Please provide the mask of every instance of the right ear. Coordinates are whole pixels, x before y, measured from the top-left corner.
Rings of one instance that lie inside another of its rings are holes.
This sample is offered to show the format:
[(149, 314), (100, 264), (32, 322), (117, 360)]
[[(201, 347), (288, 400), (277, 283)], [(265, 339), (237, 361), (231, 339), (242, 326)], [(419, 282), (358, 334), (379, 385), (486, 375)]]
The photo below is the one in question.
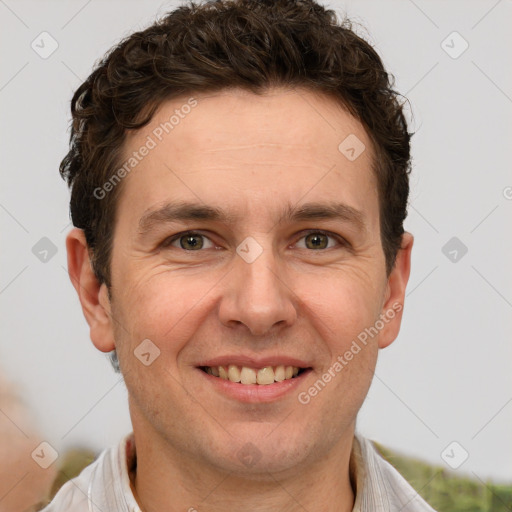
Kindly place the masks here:
[(106, 284), (98, 281), (93, 270), (89, 255), (89, 251), (83, 229), (75, 228), (66, 236), (66, 242), (69, 277), (78, 295), (85, 318), (90, 328), (90, 338), (97, 349), (103, 352), (109, 352), (115, 349), (114, 334), (110, 303)]

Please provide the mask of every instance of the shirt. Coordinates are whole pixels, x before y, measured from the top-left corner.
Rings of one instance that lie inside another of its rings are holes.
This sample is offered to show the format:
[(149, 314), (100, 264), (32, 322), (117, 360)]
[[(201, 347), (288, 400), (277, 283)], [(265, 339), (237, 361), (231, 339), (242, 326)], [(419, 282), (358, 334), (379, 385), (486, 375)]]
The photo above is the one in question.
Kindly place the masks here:
[[(135, 466), (136, 454), (133, 432), (124, 438), (117, 446), (104, 450), (95, 462), (86, 467), (78, 476), (67, 482), (61, 487), (50, 504), (40, 512), (141, 512), (130, 486), (129, 470)], [(436, 512), (418, 494), (390, 463), (382, 458), (371, 441), (356, 433), (350, 458), (349, 471), (352, 484), (354, 488), (355, 499), (352, 512)]]

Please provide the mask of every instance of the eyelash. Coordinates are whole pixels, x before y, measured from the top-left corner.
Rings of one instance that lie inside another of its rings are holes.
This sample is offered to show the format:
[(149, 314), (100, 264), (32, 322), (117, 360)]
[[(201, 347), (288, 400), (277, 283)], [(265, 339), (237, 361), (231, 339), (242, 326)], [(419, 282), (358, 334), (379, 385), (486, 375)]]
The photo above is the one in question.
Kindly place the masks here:
[[(350, 244), (344, 239), (340, 236), (328, 231), (320, 230), (308, 230), (301, 232), (302, 235), (299, 240), (306, 237), (310, 234), (322, 234), (330, 238), (334, 239), (343, 247), (350, 247)], [(170, 247), (173, 242), (187, 235), (201, 236), (206, 238), (214, 243), (208, 236), (199, 232), (195, 231), (184, 231), (170, 237), (166, 239), (162, 242), (161, 247), (166, 248)], [(182, 250), (182, 251), (190, 253), (199, 252), (203, 252), (200, 250), (195, 251), (174, 247), (173, 248)], [(318, 250), (320, 252), (325, 251), (328, 249), (334, 249), (332, 248), (327, 248)], [(314, 252), (314, 249), (309, 251)]]

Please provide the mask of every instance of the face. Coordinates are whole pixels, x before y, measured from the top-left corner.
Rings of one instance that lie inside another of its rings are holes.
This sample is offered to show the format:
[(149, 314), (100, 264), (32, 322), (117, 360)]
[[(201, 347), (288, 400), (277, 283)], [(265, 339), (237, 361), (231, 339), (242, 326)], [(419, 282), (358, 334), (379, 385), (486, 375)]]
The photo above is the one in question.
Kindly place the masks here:
[[(98, 294), (111, 319), (91, 326), (91, 337), (98, 348), (105, 351), (116, 348), (130, 398), (130, 411), (135, 429), (185, 458), (230, 471), (284, 471), (318, 461), (352, 436), (356, 417), (369, 388), (379, 347), (387, 346), (397, 335), (401, 316), (394, 304), (401, 301), (408, 274), (407, 264), (400, 264), (388, 278), (381, 241), (377, 182), (372, 170), (373, 147), (361, 124), (330, 99), (307, 91), (276, 89), (262, 97), (241, 91), (225, 91), (208, 96), (195, 95), (196, 105), (185, 109), (189, 96), (163, 103), (148, 126), (129, 135), (124, 150), (127, 159), (144, 146), (151, 147), (123, 180), (116, 221), (111, 264), (112, 302), (108, 303), (103, 284)], [(366, 146), (357, 158), (341, 144), (350, 135), (356, 152)], [(361, 334), (380, 320), (378, 332), (363, 342)], [(172, 128), (161, 128), (176, 113)], [(393, 318), (382, 317), (393, 308)]]

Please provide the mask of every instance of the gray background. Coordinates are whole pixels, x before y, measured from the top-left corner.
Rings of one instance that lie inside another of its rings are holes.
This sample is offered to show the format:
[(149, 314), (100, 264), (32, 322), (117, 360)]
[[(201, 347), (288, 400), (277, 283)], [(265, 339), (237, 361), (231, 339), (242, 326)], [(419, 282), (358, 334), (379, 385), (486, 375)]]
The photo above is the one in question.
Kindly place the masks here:
[[(458, 442), (450, 456), (460, 460), (466, 449), (470, 456), (456, 471), (482, 480), (491, 477), (501, 481), (512, 480), (512, 347), (511, 340), (512, 314), (512, 176), (509, 157), (512, 106), (511, 35), (512, 4), (511, 0), (449, 1), (361, 1), (324, 3), (365, 26), (356, 30), (374, 45), (395, 78), (397, 89), (408, 97), (412, 105), (414, 171), (411, 178), (411, 206), (405, 228), (415, 235), (411, 276), (408, 289), (402, 330), (396, 342), (381, 352), (372, 388), (359, 416), (358, 428), (363, 434), (401, 452), (417, 456), (449, 469), (441, 455), (451, 442)], [(125, 385), (90, 341), (88, 329), (66, 270), (65, 237), (69, 229), (68, 190), (58, 173), (58, 165), (67, 150), (70, 100), (73, 92), (89, 74), (93, 64), (117, 41), (175, 6), (177, 2), (84, 0), (63, 2), (0, 0), (0, 46), (3, 55), (0, 71), (0, 131), (1, 157), (0, 222), (2, 241), (0, 255), (1, 367), (22, 391), (46, 440), (60, 452), (77, 443), (98, 450), (115, 443), (130, 429)], [(42, 31), (47, 31), (60, 46), (45, 60), (31, 48), (31, 41), (41, 44)], [(51, 240), (58, 252), (43, 263), (31, 250), (44, 236)], [(463, 257), (457, 248), (457, 261), (451, 261), (441, 249), (454, 236), (469, 249)], [(455, 59), (465, 43), (451, 32), (457, 31), (470, 46)]]

